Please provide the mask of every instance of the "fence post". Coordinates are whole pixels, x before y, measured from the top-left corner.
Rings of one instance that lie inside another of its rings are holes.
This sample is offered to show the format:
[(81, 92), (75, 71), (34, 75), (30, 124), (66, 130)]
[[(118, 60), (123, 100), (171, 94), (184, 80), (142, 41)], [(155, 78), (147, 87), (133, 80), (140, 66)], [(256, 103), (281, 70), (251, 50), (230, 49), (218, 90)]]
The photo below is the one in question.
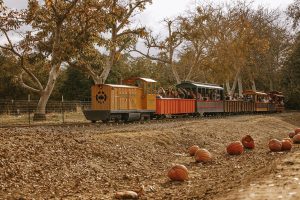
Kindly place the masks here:
[(30, 94), (28, 94), (28, 101), (27, 105), (28, 109), (28, 117), (29, 127), (31, 125), (30, 114)]
[(62, 121), (64, 124), (64, 99), (62, 94), (61, 107), (62, 117)]

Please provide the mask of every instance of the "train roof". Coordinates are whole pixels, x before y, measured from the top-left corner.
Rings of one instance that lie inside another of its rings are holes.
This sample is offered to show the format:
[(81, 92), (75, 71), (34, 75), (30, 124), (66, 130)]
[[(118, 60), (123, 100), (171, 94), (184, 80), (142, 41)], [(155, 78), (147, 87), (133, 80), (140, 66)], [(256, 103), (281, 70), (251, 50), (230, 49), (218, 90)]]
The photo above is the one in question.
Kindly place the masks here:
[(158, 82), (154, 80), (149, 78), (139, 78), (139, 79), (144, 81), (147, 82), (154, 82), (152, 83)]
[(268, 94), (263, 92), (259, 92), (251, 90), (247, 90), (243, 91), (243, 94), (248, 95), (254, 95), (267, 96)]
[(269, 92), (269, 94), (275, 96), (279, 97), (283, 97), (285, 96), (281, 93), (283, 92), (276, 91), (273, 91)]
[(135, 86), (125, 85), (111, 84), (104, 84), (111, 87), (120, 88), (139, 88)]
[(132, 77), (132, 78), (125, 79), (124, 82), (129, 82), (133, 80), (141, 80), (145, 82), (151, 83), (155, 83), (158, 82), (154, 80), (149, 78), (136, 77)]
[(191, 87), (202, 88), (213, 89), (224, 90), (224, 88), (215, 84), (205, 83), (189, 82), (183, 82), (179, 84), (178, 83), (177, 87), (182, 87), (186, 86)]

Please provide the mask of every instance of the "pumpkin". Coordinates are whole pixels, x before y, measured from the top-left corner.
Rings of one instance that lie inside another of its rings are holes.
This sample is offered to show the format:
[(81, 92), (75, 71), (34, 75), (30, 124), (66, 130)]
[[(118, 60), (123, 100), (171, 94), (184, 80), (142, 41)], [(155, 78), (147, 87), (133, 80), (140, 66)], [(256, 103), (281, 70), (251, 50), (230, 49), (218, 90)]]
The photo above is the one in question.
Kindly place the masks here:
[(194, 156), (196, 151), (200, 149), (199, 146), (195, 145), (192, 146), (188, 149), (190, 156)]
[(284, 139), (280, 142), (282, 143), (281, 150), (284, 151), (290, 151), (292, 148), (292, 144), (291, 139), (287, 138), (289, 139)]
[(244, 148), (241, 142), (240, 141), (236, 141), (234, 142), (233, 142), (227, 146), (227, 153), (231, 155), (239, 155), (243, 153), (244, 149)]
[(293, 144), (293, 140), (290, 138), (285, 138), (282, 140), (287, 140), (291, 142), (291, 144)]
[(295, 131), (295, 135), (299, 133), (300, 133), (300, 128), (296, 128)]
[(195, 158), (196, 162), (204, 162), (204, 163), (208, 162), (212, 160), (212, 156), (210, 152), (208, 150), (204, 149), (198, 149), (195, 154)]
[(290, 132), (289, 135), (290, 138), (292, 138), (296, 135), (295, 132)]
[(300, 133), (296, 134), (293, 138), (293, 142), (297, 144), (300, 144)]
[(248, 149), (254, 149), (255, 146), (253, 138), (249, 135), (247, 135), (243, 137), (241, 141), (242, 141), (243, 146)]
[(277, 152), (281, 151), (282, 146), (282, 142), (276, 139), (271, 139), (269, 142), (269, 149), (273, 152)]
[(183, 165), (182, 165), (176, 164), (178, 165), (174, 165), (168, 172), (168, 174), (167, 174), (170, 179), (174, 181), (183, 181), (188, 180), (188, 169)]

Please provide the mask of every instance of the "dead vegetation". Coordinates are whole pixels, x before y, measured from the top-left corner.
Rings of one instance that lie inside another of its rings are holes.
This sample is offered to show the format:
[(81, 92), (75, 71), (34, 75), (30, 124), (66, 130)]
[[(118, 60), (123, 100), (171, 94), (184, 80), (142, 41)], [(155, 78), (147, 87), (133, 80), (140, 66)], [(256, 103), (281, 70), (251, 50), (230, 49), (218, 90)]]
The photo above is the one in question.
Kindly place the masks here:
[[(0, 129), (0, 198), (7, 199), (11, 198), (40, 199), (60, 198), (71, 199), (112, 199), (117, 191), (129, 190), (138, 191), (143, 187), (143, 194), (141, 199), (204, 199), (225, 198), (224, 194), (230, 194), (260, 177), (272, 174), (278, 162), (300, 151), (300, 147), (295, 145), (290, 153), (269, 153), (268, 142), (271, 138), (283, 139), (299, 124), (300, 113), (283, 113), (285, 114), (241, 116), (231, 117), (220, 119), (200, 119), (189, 121), (165, 122), (158, 122), (147, 124), (132, 124), (113, 126), (100, 124), (84, 126), (57, 127), (9, 128)], [(249, 134), (255, 139), (255, 150), (248, 150), (239, 156), (230, 156), (226, 154), (226, 147), (230, 142), (240, 140), (245, 134)], [(170, 182), (167, 176), (168, 169), (175, 163), (185, 165), (190, 172), (188, 181), (180, 183), (176, 182)], [(214, 160), (206, 164), (196, 163), (193, 158), (188, 155), (187, 148), (194, 144), (211, 151)]]

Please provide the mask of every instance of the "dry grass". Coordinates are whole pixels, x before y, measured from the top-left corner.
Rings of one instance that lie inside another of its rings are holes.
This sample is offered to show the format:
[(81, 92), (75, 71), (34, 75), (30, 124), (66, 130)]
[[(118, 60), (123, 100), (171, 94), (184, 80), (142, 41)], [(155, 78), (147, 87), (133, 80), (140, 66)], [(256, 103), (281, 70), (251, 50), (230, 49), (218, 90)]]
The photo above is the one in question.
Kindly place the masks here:
[[(82, 112), (65, 112), (63, 117), (63, 113), (50, 113), (46, 115), (47, 120), (45, 121), (33, 121), (33, 112), (30, 116), (30, 124), (33, 125), (53, 124), (59, 124), (64, 122), (67, 123), (79, 123), (88, 122), (85, 118)], [(28, 114), (16, 115), (18, 116), (12, 115), (8, 115), (4, 114), (6, 115), (0, 115), (0, 127), (3, 126), (12, 126), (25, 125), (29, 125), (29, 116)]]

